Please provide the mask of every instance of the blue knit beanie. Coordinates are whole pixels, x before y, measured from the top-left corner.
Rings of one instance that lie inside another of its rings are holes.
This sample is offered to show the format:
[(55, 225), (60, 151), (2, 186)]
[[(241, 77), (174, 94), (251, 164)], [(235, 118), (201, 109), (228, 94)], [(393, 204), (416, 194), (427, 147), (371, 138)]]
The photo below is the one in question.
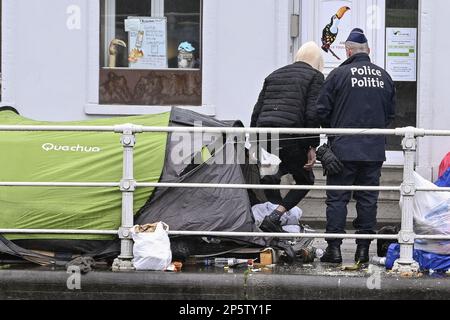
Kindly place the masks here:
[(352, 30), (347, 40), (347, 42), (353, 42), (363, 44), (368, 42), (363, 30), (358, 28), (356, 28)]

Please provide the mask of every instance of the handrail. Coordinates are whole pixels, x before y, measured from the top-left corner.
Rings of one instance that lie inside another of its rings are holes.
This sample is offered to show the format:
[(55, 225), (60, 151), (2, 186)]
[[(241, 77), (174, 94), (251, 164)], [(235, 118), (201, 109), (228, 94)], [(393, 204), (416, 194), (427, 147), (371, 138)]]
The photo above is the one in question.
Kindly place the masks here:
[(124, 125), (106, 126), (73, 126), (55, 125), (0, 125), (0, 131), (9, 132), (25, 131), (34, 132), (52, 132), (56, 131), (67, 132), (109, 132), (122, 133), (125, 127), (133, 133), (212, 133), (235, 134), (261, 134), (265, 133), (272, 134), (288, 134), (311, 135), (388, 135), (403, 136), (407, 133), (412, 133), (415, 137), (434, 136), (450, 136), (450, 130), (429, 130), (411, 127), (391, 129), (352, 128), (346, 129), (328, 129), (290, 128), (256, 128), (222, 127), (151, 127), (129, 124)]
[[(318, 190), (329, 191), (333, 190), (364, 191), (385, 191), (400, 192), (404, 203), (402, 211), (402, 229), (398, 235), (325, 234), (321, 233), (289, 234), (234, 232), (188, 231), (170, 231), (169, 235), (233, 237), (250, 237), (305, 238), (370, 239), (378, 239), (399, 240), (401, 247), (401, 257), (399, 261), (402, 270), (412, 270), (414, 265), (413, 254), (413, 246), (416, 239), (427, 240), (450, 240), (450, 235), (416, 235), (413, 230), (413, 200), (416, 192), (450, 192), (450, 188), (415, 188), (413, 176), (417, 138), (428, 136), (450, 136), (450, 130), (427, 130), (410, 127), (393, 129), (300, 129), (278, 128), (229, 128), (185, 127), (148, 127), (130, 124), (112, 126), (68, 126), (0, 125), (0, 132), (53, 132), (57, 131), (68, 132), (108, 132), (122, 134), (123, 155), (124, 159), (123, 178), (121, 182), (0, 182), (0, 187), (63, 187), (120, 188), (122, 195), (122, 227), (118, 230), (90, 230), (0, 229), (0, 234), (66, 234), (89, 235), (118, 235), (121, 240), (121, 254), (115, 262), (113, 268), (116, 271), (133, 270), (132, 261), (133, 257), (132, 250), (133, 243), (129, 231), (133, 223), (133, 195), (136, 188), (207, 188), (272, 190)], [(284, 134), (307, 135), (392, 135), (404, 137), (402, 145), (405, 154), (404, 175), (402, 186), (381, 186), (377, 187), (357, 186), (310, 186), (231, 184), (140, 182), (134, 180), (133, 173), (133, 154), (135, 142), (135, 135), (141, 133), (194, 133), (239, 134)]]
[[(136, 182), (134, 187), (141, 188), (195, 188), (216, 189), (220, 188), (227, 189), (267, 190), (295, 190), (340, 191), (344, 190), (349, 191), (401, 191), (401, 186), (372, 187), (368, 186), (321, 186), (299, 185), (265, 185), (243, 184), (222, 184), (200, 183), (160, 183)], [(95, 182), (91, 183), (63, 182), (56, 183), (50, 182), (0, 182), (0, 186), (9, 187), (79, 187), (102, 188), (108, 188), (119, 187), (121, 183), (99, 183)]]
[[(300, 238), (310, 239), (321, 238), (351, 239), (364, 240), (398, 240), (400, 235), (390, 235), (376, 234), (372, 235), (366, 234), (337, 234), (315, 233), (273, 233), (251, 232), (233, 232), (211, 231), (168, 231), (168, 234), (172, 236), (193, 236), (216, 237), (220, 237), (224, 238), (231, 237), (241, 238), (254, 237), (277, 238), (289, 239)], [(31, 234), (52, 235), (59, 234), (82, 235), (118, 235), (118, 230), (80, 230), (58, 229), (0, 229), (0, 234)], [(450, 240), (450, 235), (416, 235), (415, 238), (419, 240)]]
[(0, 234), (34, 234), (53, 235), (58, 234), (79, 235), (118, 235), (118, 230), (80, 230), (58, 229), (0, 229)]
[(287, 134), (310, 135), (379, 135), (404, 136), (409, 133), (416, 137), (435, 136), (450, 136), (450, 130), (429, 130), (411, 127), (391, 129), (378, 129), (362, 128), (340, 129), (323, 129), (295, 128), (250, 128), (228, 127), (221, 128), (215, 127), (151, 127), (129, 124), (124, 125), (108, 126), (85, 126), (43, 125), (0, 125), (0, 131), (9, 132), (26, 131), (33, 132), (52, 132), (56, 131), (65, 132), (109, 132), (122, 133), (124, 128), (130, 129), (132, 133), (212, 133), (235, 134)]
[[(359, 186), (328, 186), (292, 185), (264, 185), (242, 184), (228, 184), (192, 183), (166, 183), (162, 182), (158, 183), (148, 182), (136, 182), (136, 187), (153, 188), (196, 188), (215, 189), (219, 188), (228, 189), (266, 190), (300, 190), (323, 191), (384, 191), (401, 192), (401, 186), (381, 186), (377, 187)], [(95, 182), (0, 182), (0, 186), (7, 187), (78, 187), (101, 188), (115, 188), (120, 186), (119, 182), (115, 183)], [(450, 188), (437, 187), (429, 188), (420, 187), (415, 189), (418, 192), (450, 192)]]
[(120, 183), (104, 183), (90, 182), (92, 183), (87, 182), (83, 183), (79, 182), (0, 182), (0, 186), (7, 187), (78, 187), (101, 188), (115, 188), (120, 186)]

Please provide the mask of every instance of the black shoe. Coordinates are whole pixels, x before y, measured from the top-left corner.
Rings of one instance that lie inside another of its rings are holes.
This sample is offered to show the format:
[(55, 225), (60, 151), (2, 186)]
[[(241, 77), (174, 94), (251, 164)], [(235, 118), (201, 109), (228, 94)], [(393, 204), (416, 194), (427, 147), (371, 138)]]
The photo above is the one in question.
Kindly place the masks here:
[(324, 263), (326, 263), (341, 264), (343, 261), (340, 246), (328, 246), (324, 255), (321, 259), (320, 261)]
[(260, 228), (263, 232), (272, 233), (285, 233), (281, 226), (281, 217), (280, 213), (277, 212), (279, 211), (274, 211), (271, 215), (267, 216), (263, 221), (260, 226)]
[(356, 263), (360, 263), (362, 264), (367, 263), (370, 261), (369, 252), (370, 247), (366, 245), (358, 245), (357, 248), (355, 256), (355, 261)]
[(280, 248), (284, 250), (285, 254), (284, 258), (284, 262), (291, 264), (295, 262), (296, 257), (296, 253), (291, 245), (283, 241), (279, 241), (277, 245)]

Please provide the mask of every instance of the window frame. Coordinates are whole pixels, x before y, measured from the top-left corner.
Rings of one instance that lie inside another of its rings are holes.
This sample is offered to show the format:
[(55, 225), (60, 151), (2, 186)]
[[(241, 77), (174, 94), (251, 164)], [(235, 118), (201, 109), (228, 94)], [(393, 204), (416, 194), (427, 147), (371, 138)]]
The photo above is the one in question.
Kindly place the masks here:
[(3, 99), (2, 100), (3, 94), (3, 46), (3, 29), (4, 31), (3, 24), (3, 0), (0, 0), (0, 103), (2, 103)]
[[(14, 27), (17, 20), (16, 11), (16, 2), (14, 1), (1, 0), (0, 2), (2, 7), (1, 10), (1, 43), (1, 68), (2, 80), (0, 100), (0, 106), (9, 106), (17, 108), (15, 100), (15, 88), (11, 84), (15, 81), (14, 65), (15, 61), (13, 52), (14, 36), (11, 29)], [(4, 26), (10, 27), (8, 29)]]
[[(87, 82), (88, 91), (87, 94), (87, 101), (84, 112), (88, 115), (131, 115), (152, 114), (170, 111), (174, 107), (192, 110), (213, 116), (217, 114), (215, 106), (212, 102), (213, 98), (212, 92), (214, 88), (214, 71), (208, 62), (212, 60), (215, 54), (211, 49), (215, 47), (215, 41), (214, 32), (208, 32), (205, 37), (204, 30), (214, 28), (214, 19), (217, 6), (213, 1), (202, 0), (201, 11), (201, 28), (200, 32), (202, 52), (202, 59), (201, 68), (197, 69), (201, 76), (201, 104), (195, 105), (144, 105), (122, 104), (100, 104), (100, 73), (101, 67), (100, 62), (101, 46), (105, 44), (99, 42), (101, 31), (100, 25), (101, 21), (100, 11), (101, 0), (96, 1), (91, 1), (88, 3), (89, 11), (88, 23), (89, 27), (89, 56)], [(162, 0), (152, 0), (152, 13), (164, 12), (164, 8), (160, 5)], [(153, 2), (158, 5), (159, 10), (154, 9), (158, 6), (153, 7)]]

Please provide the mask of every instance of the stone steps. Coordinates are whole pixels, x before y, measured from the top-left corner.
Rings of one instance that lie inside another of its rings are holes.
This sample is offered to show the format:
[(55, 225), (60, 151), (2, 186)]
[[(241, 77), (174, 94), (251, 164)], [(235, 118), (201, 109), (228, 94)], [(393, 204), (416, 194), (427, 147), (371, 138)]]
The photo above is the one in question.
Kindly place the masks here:
[[(311, 191), (305, 200), (299, 204), (304, 213), (302, 221), (315, 227), (324, 227), (326, 220), (326, 191)], [(380, 198), (378, 206), (378, 221), (380, 225), (386, 225), (399, 224), (401, 220), (401, 212), (399, 204), (400, 195), (399, 192), (383, 192), (380, 192)], [(381, 186), (397, 186), (401, 185), (403, 176), (403, 167), (387, 166), (383, 168)], [(322, 173), (322, 169), (319, 165), (315, 170), (316, 181), (316, 185), (326, 185), (326, 181)], [(349, 206), (348, 223), (350, 227), (356, 216), (355, 202), (351, 202)], [(292, 177), (286, 176), (281, 183), (288, 184), (293, 182)]]

